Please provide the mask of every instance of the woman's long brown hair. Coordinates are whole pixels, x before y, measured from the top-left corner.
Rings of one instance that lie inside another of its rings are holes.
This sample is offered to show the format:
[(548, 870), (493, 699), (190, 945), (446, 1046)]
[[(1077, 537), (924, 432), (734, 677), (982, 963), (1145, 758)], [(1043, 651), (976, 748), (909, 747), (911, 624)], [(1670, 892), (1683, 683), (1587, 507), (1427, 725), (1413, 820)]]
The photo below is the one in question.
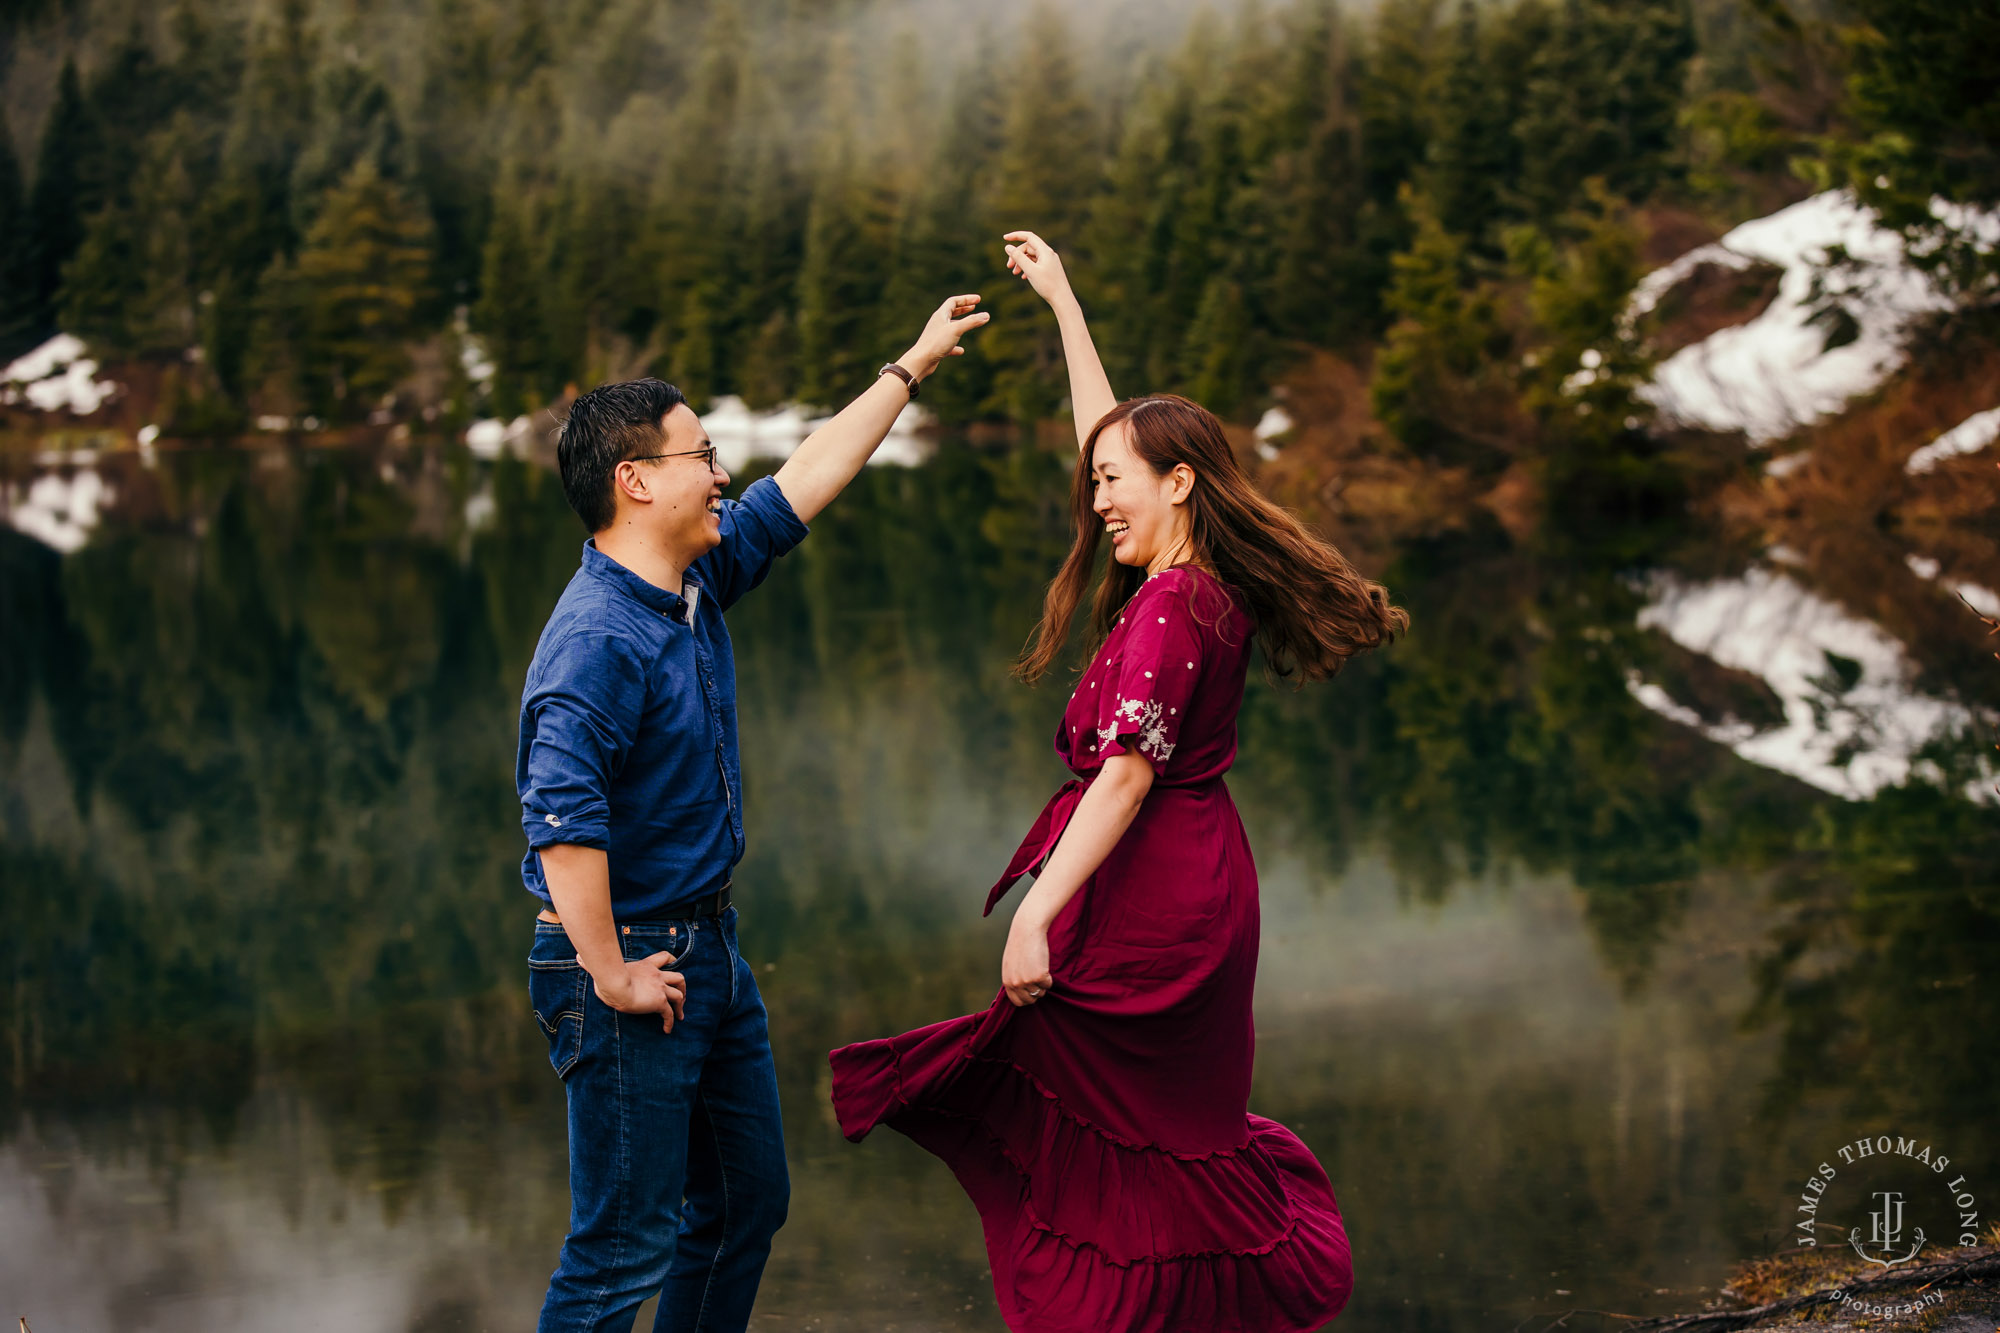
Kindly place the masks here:
[[(1196, 477), (1186, 504), (1193, 559), (1239, 594), (1251, 615), (1268, 668), (1279, 677), (1297, 677), (1301, 683), (1332, 677), (1351, 656), (1379, 646), (1408, 629), (1408, 614), (1391, 604), (1385, 587), (1362, 577), (1333, 545), (1313, 534), (1297, 518), (1260, 494), (1241, 470), (1217, 417), (1197, 404), (1176, 395), (1155, 395), (1121, 402), (1096, 424), (1079, 455), (1070, 501), (1077, 534), (1068, 556), (1047, 589), (1043, 614), (1016, 672), (1031, 684), (1047, 673), (1067, 640), (1074, 613), (1094, 569), (1105, 525), (1093, 510), (1092, 475), (1096, 441), (1113, 425), (1127, 422), (1133, 451), (1160, 476), (1185, 463)], [(1091, 648), (1104, 641), (1126, 602), (1147, 576), (1144, 569), (1112, 561), (1095, 594), (1091, 617)]]

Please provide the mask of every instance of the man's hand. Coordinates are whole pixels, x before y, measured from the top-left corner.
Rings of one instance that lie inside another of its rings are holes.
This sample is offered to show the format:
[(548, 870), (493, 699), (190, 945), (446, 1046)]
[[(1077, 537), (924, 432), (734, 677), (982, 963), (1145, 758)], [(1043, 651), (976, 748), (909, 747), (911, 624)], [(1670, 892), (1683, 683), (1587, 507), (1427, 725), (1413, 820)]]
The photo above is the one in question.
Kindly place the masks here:
[[(910, 402), (903, 380), (883, 374), (844, 409), (804, 440), (773, 478), (800, 522), (809, 523), (858, 473)], [(930, 318), (917, 342), (896, 362), (917, 382), (929, 376), (945, 358), (964, 354), (958, 342), (968, 332), (985, 324), (991, 316), (974, 310), (981, 297), (967, 293), (947, 299)]]
[(898, 363), (919, 381), (927, 377), (945, 358), (965, 354), (959, 342), (966, 333), (989, 322), (991, 314), (974, 311), (981, 297), (976, 293), (950, 297), (933, 313), (917, 341)]
[(1018, 276), (1026, 279), (1038, 295), (1054, 307), (1071, 295), (1071, 288), (1060, 258), (1052, 247), (1035, 233), (1028, 231), (1010, 231), (1003, 238), (1010, 243), (1005, 248), (1008, 268)]
[(665, 970), (676, 958), (671, 952), (661, 951), (642, 959), (624, 962), (622, 968), (594, 981), (593, 988), (599, 999), (612, 1009), (631, 1014), (661, 1013), (664, 1031), (671, 1032), (675, 1021), (684, 1015), (686, 983), (683, 974)]
[(686, 983), (682, 974), (665, 970), (676, 956), (663, 950), (641, 960), (625, 960), (612, 913), (607, 852), (590, 846), (556, 843), (540, 848), (538, 855), (554, 908), (577, 953), (578, 962), (592, 978), (597, 998), (615, 1010), (633, 1014), (661, 1013), (664, 1030), (671, 1032), (675, 1020), (683, 1015)]

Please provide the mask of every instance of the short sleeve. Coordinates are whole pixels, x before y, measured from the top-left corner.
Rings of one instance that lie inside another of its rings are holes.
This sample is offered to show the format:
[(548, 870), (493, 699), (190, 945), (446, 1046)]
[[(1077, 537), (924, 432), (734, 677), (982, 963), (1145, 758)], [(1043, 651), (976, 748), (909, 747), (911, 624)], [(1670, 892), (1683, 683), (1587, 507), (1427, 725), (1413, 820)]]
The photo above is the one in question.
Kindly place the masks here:
[(518, 775), (523, 827), (532, 849), (560, 842), (609, 848), (609, 788), (634, 743), (645, 705), (646, 671), (629, 644), (612, 635), (575, 633), (535, 662), (523, 702), (523, 749)]
[(1189, 606), (1185, 579), (1177, 577), (1172, 585), (1151, 591), (1142, 588), (1125, 610), (1125, 636), (1110, 681), (1100, 697), (1097, 753), (1102, 758), (1133, 751), (1148, 759), (1156, 774), (1163, 773), (1176, 747), (1203, 664), (1200, 628)]
[(807, 525), (799, 519), (773, 477), (763, 477), (748, 487), (740, 500), (722, 502), (721, 541), (717, 547), (697, 560), (692, 567), (698, 579), (709, 588), (721, 608), (726, 609), (764, 580), (776, 559), (792, 550), (808, 533)]

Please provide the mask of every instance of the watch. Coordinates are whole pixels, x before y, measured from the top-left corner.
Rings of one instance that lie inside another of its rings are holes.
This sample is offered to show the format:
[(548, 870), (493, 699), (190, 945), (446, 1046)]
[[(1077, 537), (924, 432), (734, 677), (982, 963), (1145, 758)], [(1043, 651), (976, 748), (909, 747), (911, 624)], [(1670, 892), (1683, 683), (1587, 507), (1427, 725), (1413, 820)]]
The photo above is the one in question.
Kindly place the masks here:
[(906, 384), (909, 398), (913, 400), (919, 396), (919, 383), (913, 375), (899, 364), (891, 362), (882, 366), (878, 372), (878, 378), (885, 374), (894, 374)]

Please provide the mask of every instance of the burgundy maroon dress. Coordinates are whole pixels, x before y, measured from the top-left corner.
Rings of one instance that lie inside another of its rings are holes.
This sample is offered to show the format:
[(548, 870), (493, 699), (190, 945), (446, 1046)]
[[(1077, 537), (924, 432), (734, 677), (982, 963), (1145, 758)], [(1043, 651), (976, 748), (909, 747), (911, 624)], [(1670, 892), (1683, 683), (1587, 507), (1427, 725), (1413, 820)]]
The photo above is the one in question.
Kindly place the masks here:
[(1247, 1112), (1253, 1057), (1252, 997), (1259, 939), (1257, 878), (1245, 834), (1222, 777), (1233, 759), (1252, 626), (1236, 598), (1211, 576), (1183, 565), (1149, 578), (1133, 597), (1072, 696), (1056, 739), (1057, 752), (1077, 776), (1053, 797), (987, 900), (988, 913), (1022, 873), (1039, 868), (1105, 757), (1136, 750), (1157, 776), (1128, 832), (1054, 921), (1049, 936), (1053, 988), (1039, 1003), (1017, 1010), (1001, 991), (988, 1011), (832, 1051), (833, 1098), (843, 1134), (857, 1142), (879, 1123), (897, 1129), (946, 1161), (981, 1213), (1000, 1311), (1017, 1333), (1287, 1333), (1318, 1328), (1340, 1312), (1353, 1287), (1348, 1239), (1327, 1174), (1292, 1131)]

